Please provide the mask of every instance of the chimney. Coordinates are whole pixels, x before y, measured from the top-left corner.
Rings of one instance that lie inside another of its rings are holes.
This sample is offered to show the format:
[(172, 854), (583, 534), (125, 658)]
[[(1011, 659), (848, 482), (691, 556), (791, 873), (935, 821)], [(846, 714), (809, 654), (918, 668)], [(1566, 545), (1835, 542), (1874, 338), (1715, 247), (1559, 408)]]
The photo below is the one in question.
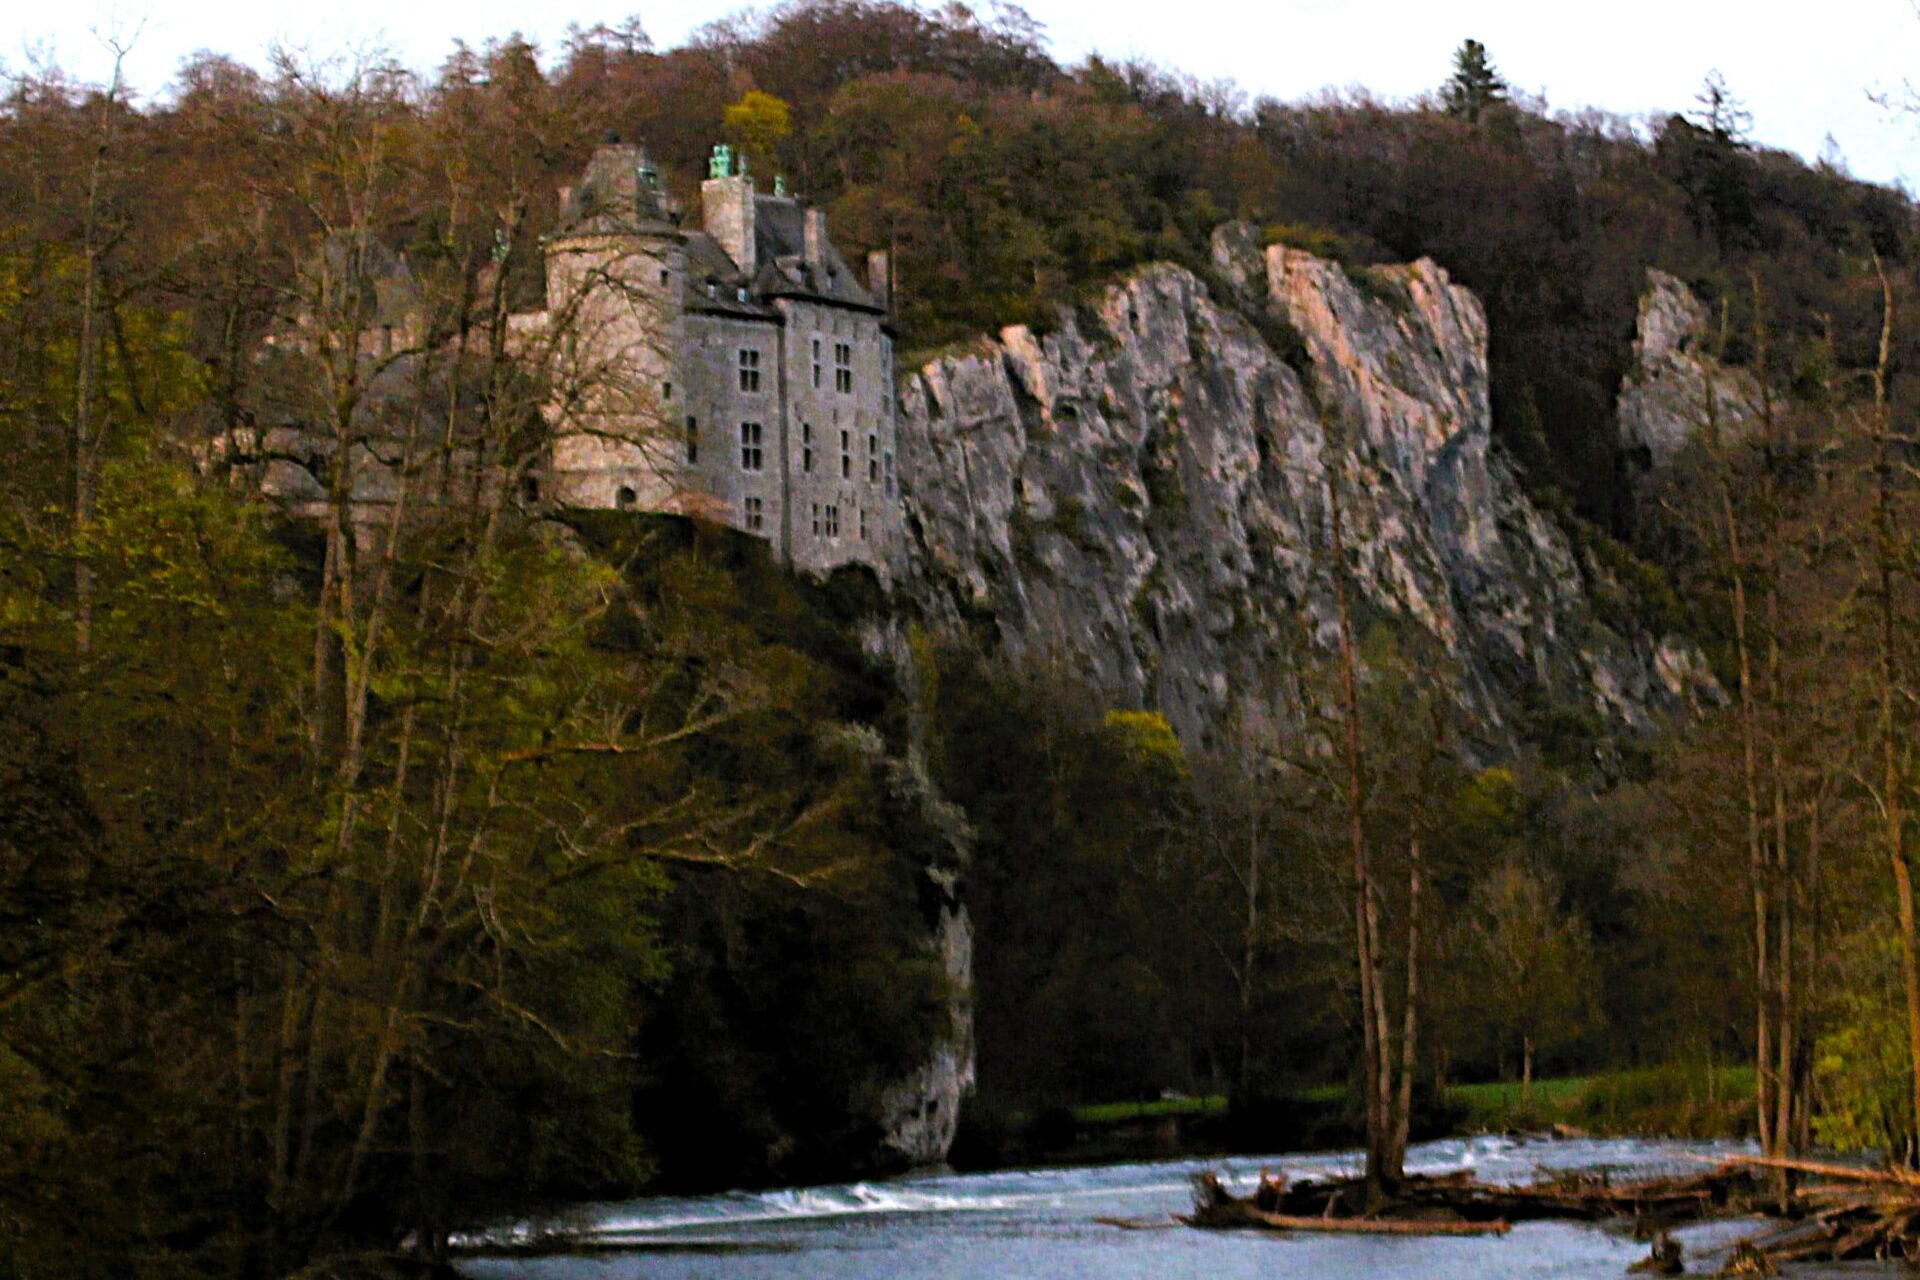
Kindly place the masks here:
[(743, 273), (751, 277), (756, 269), (754, 190), (751, 177), (735, 173), (731, 149), (719, 145), (710, 163), (710, 177), (702, 183), (703, 224), (705, 231), (716, 240)]
[(804, 210), (804, 261), (810, 265), (820, 265), (825, 262), (827, 254), (826, 216), (824, 210), (809, 207)]
[(884, 250), (871, 250), (867, 256), (867, 267), (868, 289), (881, 307), (890, 310), (893, 281), (890, 253)]

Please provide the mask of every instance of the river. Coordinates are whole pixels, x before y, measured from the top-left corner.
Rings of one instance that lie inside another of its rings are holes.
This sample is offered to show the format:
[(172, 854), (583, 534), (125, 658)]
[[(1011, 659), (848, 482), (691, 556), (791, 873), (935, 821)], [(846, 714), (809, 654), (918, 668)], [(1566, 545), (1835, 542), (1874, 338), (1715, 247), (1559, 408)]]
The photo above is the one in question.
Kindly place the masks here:
[[(1234, 1190), (1248, 1190), (1263, 1167), (1296, 1178), (1355, 1170), (1357, 1155), (1349, 1154), (1184, 1160), (971, 1174), (926, 1174), (872, 1182), (689, 1198), (659, 1198), (582, 1207), (565, 1223), (584, 1243), (567, 1254), (468, 1258), (460, 1268), (472, 1280), (896, 1280), (1040, 1280), (1193, 1277), (1197, 1280), (1312, 1280), (1404, 1276), (1427, 1280), (1500, 1280), (1507, 1277), (1620, 1277), (1647, 1249), (1618, 1227), (1551, 1222), (1521, 1224), (1505, 1237), (1456, 1238), (1296, 1236), (1201, 1231), (1175, 1226), (1129, 1231), (1095, 1221), (1099, 1216), (1161, 1222), (1189, 1205), (1188, 1178), (1201, 1170), (1218, 1170)], [(1527, 1182), (1540, 1170), (1609, 1168), (1624, 1177), (1698, 1171), (1700, 1159), (1742, 1149), (1726, 1144), (1623, 1139), (1558, 1141), (1486, 1136), (1421, 1144), (1410, 1153), (1409, 1170), (1436, 1173), (1468, 1168), (1489, 1182)], [(1687, 1247), (1689, 1273), (1711, 1272), (1715, 1249), (1755, 1229), (1758, 1220), (1697, 1225), (1675, 1233)], [(1904, 1275), (1896, 1266), (1852, 1265), (1788, 1270), (1790, 1276)], [(503, 1233), (523, 1237), (529, 1223)]]

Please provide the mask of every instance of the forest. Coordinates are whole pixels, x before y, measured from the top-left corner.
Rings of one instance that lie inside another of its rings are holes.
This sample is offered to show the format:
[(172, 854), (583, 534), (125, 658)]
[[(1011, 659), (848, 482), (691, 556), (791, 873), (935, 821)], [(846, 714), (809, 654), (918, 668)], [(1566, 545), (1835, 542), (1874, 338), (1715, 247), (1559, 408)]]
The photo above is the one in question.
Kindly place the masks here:
[[(1419, 102), (1259, 100), (1143, 63), (1059, 64), (1024, 14), (871, 0), (794, 0), (657, 50), (638, 25), (577, 31), (556, 51), (504, 38), (419, 76), (378, 55), (328, 63), (280, 52), (265, 71), (206, 53), (165, 86), (78, 83), (52, 67), (10, 72), (0, 114), (0, 1274), (277, 1277), (405, 1242), (432, 1258), (455, 1230), (540, 1204), (873, 1172), (879, 1099), (939, 1034), (950, 991), (925, 932), (958, 891), (975, 923), (976, 1151), (1016, 1115), (1172, 1093), (1225, 1097), (1246, 1116), (1319, 1088), (1341, 1090), (1391, 1180), (1415, 1117), (1458, 1082), (1641, 1068), (1749, 1066), (1753, 1091), (1688, 1110), (1680, 1124), (1757, 1136), (1770, 1154), (1827, 1146), (1920, 1161), (1920, 941), (1912, 883), (1920, 740), (1920, 428), (1915, 428), (1914, 209), (1905, 195), (1752, 143), (1733, 90), (1710, 78), (1699, 101), (1649, 126), (1514, 95), (1472, 41)], [(1342, 612), (1340, 651), (1302, 675), (1318, 718), (1298, 740), (1201, 753), (1149, 708), (1111, 705), (1079, 676), (894, 617), (871, 575), (792, 578), (754, 540), (681, 518), (555, 516), (449, 462), (475, 456), (512, 480), (536, 462), (545, 364), (508, 322), (538, 304), (556, 193), (608, 134), (647, 144), (672, 190), (693, 191), (712, 143), (725, 138), (829, 211), (843, 249), (893, 252), (903, 365), (1016, 321), (1043, 327), (1122, 270), (1164, 259), (1207, 272), (1207, 236), (1229, 218), (1351, 267), (1432, 256), (1487, 306), (1495, 433), (1536, 501), (1625, 586), (1608, 607), (1660, 617), (1706, 651), (1726, 699), (1648, 736), (1542, 705), (1510, 755), (1489, 760), (1398, 634)], [(1713, 357), (1751, 376), (1752, 404), (1701, 396), (1694, 440), (1657, 469), (1621, 448), (1614, 411), (1649, 267), (1675, 274), (1708, 302)], [(263, 503), (242, 446), (291, 421), (328, 440), (317, 519)], [(346, 460), (371, 416), (405, 445), (403, 494), (377, 531), (353, 523)], [(403, 254), (417, 284), (418, 332), (371, 362), (381, 263)], [(861, 642), (879, 619), (899, 628), (903, 663)]]

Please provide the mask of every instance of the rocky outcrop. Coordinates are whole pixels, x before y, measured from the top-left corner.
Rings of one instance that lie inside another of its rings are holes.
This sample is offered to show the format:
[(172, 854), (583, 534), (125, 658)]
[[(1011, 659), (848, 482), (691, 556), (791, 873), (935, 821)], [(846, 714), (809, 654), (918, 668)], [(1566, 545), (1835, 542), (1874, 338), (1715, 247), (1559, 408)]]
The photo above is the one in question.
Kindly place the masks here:
[(1529, 501), (1490, 436), (1485, 312), (1432, 261), (1356, 272), (1284, 247), (1261, 248), (1249, 227), (1229, 226), (1214, 237), (1215, 287), (1176, 265), (1143, 267), (1044, 334), (1022, 326), (927, 365), (904, 382), (901, 442), (909, 557), (899, 588), (936, 626), (991, 635), (1008, 655), (1090, 678), (1118, 704), (1160, 709), (1192, 749), (1265, 726), (1285, 732), (1303, 722), (1303, 675), (1332, 650), (1336, 629), (1327, 522), (1329, 465), (1344, 493), (1348, 573), (1361, 628), (1391, 632), (1408, 662), (1451, 688), (1493, 752), (1514, 742), (1525, 707), (1578, 707), (1617, 727), (1640, 728), (1714, 690), (1692, 645), (1595, 607), (1605, 572)]
[(1706, 308), (1682, 281), (1657, 269), (1648, 270), (1648, 286), (1639, 303), (1633, 363), (1619, 390), (1617, 409), (1621, 444), (1634, 471), (1641, 474), (1667, 466), (1689, 440), (1713, 424), (1729, 442), (1750, 430), (1759, 400), (1759, 386), (1748, 371), (1726, 366), (1711, 354), (1712, 323)]
[(944, 1162), (953, 1145), (963, 1098), (972, 1092), (975, 1076), (972, 1005), (972, 928), (965, 905), (958, 901), (957, 884), (949, 879), (930, 945), (939, 959), (947, 990), (947, 1029), (935, 1039), (925, 1063), (906, 1079), (887, 1089), (881, 1100), (881, 1122), (886, 1162), (918, 1167)]

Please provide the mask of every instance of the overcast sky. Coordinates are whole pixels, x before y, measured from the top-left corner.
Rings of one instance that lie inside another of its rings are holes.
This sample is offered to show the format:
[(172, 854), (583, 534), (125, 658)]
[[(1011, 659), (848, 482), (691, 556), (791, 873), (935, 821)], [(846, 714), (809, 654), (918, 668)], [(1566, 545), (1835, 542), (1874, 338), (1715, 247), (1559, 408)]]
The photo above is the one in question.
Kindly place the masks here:
[[(1559, 110), (1593, 106), (1625, 116), (1688, 109), (1705, 73), (1716, 68), (1751, 110), (1758, 140), (1817, 158), (1830, 134), (1854, 174), (1920, 186), (1920, 127), (1869, 102), (1869, 90), (1902, 95), (1909, 77), (1920, 81), (1920, 20), (1913, 0), (1627, 0), (1576, 6), (1544, 0), (1357, 0), (1271, 0), (1263, 5), (1207, 0), (1031, 0), (1026, 10), (1044, 25), (1056, 58), (1071, 63), (1094, 51), (1117, 57), (1137, 55), (1205, 79), (1232, 79), (1250, 94), (1295, 100), (1327, 88), (1365, 87), (1381, 98), (1402, 99), (1435, 87), (1448, 73), (1452, 51), (1465, 36), (1481, 39), (1507, 80)], [(104, 78), (107, 60), (93, 31), (139, 31), (128, 69), (134, 86), (149, 96), (160, 93), (185, 55), (205, 47), (258, 64), (276, 39), (319, 52), (380, 41), (422, 72), (438, 67), (456, 36), (474, 44), (518, 30), (547, 50), (557, 50), (568, 24), (614, 23), (637, 14), (659, 47), (671, 47), (697, 26), (741, 7), (730, 0), (690, 0), (648, 9), (631, 0), (458, 0), (325, 0), (300, 7), (261, 0), (0, 0), (0, 65), (17, 70), (49, 56), (81, 78)]]

